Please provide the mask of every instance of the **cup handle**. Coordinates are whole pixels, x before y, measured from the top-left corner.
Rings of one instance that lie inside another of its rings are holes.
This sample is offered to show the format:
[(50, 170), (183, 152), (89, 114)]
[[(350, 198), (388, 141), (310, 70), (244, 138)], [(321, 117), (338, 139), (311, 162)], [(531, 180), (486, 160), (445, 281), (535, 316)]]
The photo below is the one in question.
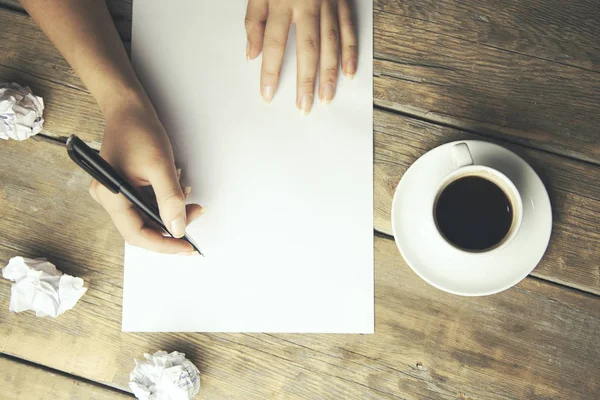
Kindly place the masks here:
[(470, 152), (467, 143), (459, 143), (454, 145), (452, 149), (453, 163), (455, 169), (474, 164), (473, 159)]

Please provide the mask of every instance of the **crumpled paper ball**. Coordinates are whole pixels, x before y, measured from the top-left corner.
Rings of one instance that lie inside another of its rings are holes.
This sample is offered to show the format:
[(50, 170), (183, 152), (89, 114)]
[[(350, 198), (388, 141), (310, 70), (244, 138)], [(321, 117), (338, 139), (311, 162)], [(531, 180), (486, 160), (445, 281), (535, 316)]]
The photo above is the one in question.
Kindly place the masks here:
[(44, 107), (43, 98), (33, 95), (30, 87), (23, 87), (16, 83), (4, 83), (0, 82), (0, 139), (6, 139), (24, 140), (39, 133), (42, 129), (44, 121), (42, 117)]
[(16, 313), (31, 310), (35, 311), (37, 317), (51, 316), (55, 317), (73, 308), (87, 289), (83, 287), (84, 282), (81, 278), (77, 278), (61, 272), (51, 263), (44, 258), (32, 259), (21, 257), (13, 257), (2, 271), (3, 278), (16, 282), (11, 286), (11, 294), (9, 310)]
[(141, 400), (192, 400), (200, 390), (200, 380), (199, 371), (193, 363), (185, 357), (185, 354), (174, 351), (170, 354), (164, 351), (158, 351), (152, 355), (148, 354), (143, 354), (147, 361), (141, 362), (135, 360), (136, 366), (130, 375), (130, 381), (129, 386), (137, 398)]

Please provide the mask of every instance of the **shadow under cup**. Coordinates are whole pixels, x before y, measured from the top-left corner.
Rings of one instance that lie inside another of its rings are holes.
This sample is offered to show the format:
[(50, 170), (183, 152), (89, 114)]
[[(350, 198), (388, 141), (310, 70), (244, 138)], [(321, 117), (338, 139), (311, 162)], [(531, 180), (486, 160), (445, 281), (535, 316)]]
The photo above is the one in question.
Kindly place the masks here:
[(440, 185), (434, 202), (433, 215), (438, 232), (450, 244), (456, 248), (467, 252), (478, 253), (490, 251), (501, 247), (509, 243), (519, 230), (522, 218), (522, 202), (519, 192), (512, 182), (504, 175), (498, 171), (488, 167), (476, 165), (471, 165), (458, 169), (445, 178)]

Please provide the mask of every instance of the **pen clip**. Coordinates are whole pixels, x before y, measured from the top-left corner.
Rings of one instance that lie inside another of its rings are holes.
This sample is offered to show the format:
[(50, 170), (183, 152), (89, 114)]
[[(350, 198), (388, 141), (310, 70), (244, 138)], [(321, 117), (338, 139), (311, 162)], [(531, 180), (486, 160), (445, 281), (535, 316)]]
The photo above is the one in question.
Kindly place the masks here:
[(119, 193), (119, 187), (112, 182), (108, 180), (103, 178), (86, 160), (81, 157), (78, 151), (78, 147), (74, 144), (77, 140), (81, 140), (75, 135), (71, 135), (67, 141), (66, 144), (68, 154), (71, 159), (84, 170), (94, 179), (104, 186), (110, 191), (115, 194)]

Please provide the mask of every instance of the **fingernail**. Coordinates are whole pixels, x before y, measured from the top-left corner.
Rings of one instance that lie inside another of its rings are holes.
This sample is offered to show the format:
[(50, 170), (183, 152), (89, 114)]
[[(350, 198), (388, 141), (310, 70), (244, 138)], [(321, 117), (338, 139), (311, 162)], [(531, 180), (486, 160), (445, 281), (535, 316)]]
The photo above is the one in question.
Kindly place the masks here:
[(264, 86), (262, 89), (262, 97), (264, 102), (268, 104), (269, 103), (270, 103), (274, 95), (274, 87), (272, 86)]
[(247, 42), (246, 51), (246, 61), (248, 61), (250, 56), (249, 57), (250, 51), (250, 46), (249, 42)]
[(189, 256), (193, 256), (198, 255), (200, 254), (196, 251), (191, 251), (193, 252), (185, 252), (175, 253), (178, 255)]
[(179, 167), (177, 170), (176, 168), (177, 179), (179, 180), (181, 176), (181, 171), (182, 171)]
[(192, 188), (190, 187), (192, 186), (187, 186), (183, 188), (183, 190), (184, 198), (187, 199), (187, 197), (188, 197), (190, 193)]
[(347, 77), (352, 80), (354, 78), (356, 71), (356, 62), (352, 60), (351, 60), (346, 63), (346, 67), (344, 72)]
[(329, 104), (332, 100), (334, 96), (334, 92), (335, 88), (333, 84), (334, 83), (328, 83), (324, 86), (323, 90), (322, 101), (325, 104)]
[(301, 100), (300, 107), (300, 111), (303, 116), (304, 116), (308, 115), (312, 107), (313, 99), (313, 95), (309, 94), (304, 94)]
[(185, 225), (186, 225), (184, 216), (182, 216), (172, 220), (170, 224), (171, 229), (170, 231), (171, 233), (174, 237), (179, 238), (183, 236), (185, 232)]

